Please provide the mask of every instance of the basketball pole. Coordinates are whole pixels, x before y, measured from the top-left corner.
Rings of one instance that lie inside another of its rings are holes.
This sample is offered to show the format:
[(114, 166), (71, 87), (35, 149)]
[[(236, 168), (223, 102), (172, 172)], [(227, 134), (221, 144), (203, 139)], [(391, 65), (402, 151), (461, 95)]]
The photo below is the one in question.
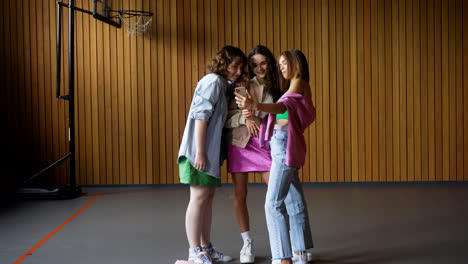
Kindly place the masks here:
[[(25, 184), (36, 178), (40, 177), (48, 171), (58, 166), (66, 160), (70, 158), (70, 164), (69, 171), (70, 181), (69, 185), (58, 186), (51, 188), (22, 188), (16, 192), (21, 195), (44, 197), (65, 198), (75, 198), (81, 195), (81, 187), (76, 185), (76, 158), (75, 135), (75, 90), (74, 84), (75, 76), (74, 72), (75, 68), (75, 56), (74, 52), (75, 42), (75, 10), (91, 15), (94, 15), (90, 11), (75, 7), (75, 0), (69, 0), (68, 4), (57, 1), (57, 43), (56, 54), (57, 58), (56, 95), (57, 99), (61, 99), (69, 102), (69, 116), (68, 120), (69, 130), (69, 152), (64, 156), (39, 172), (22, 182)], [(68, 67), (69, 78), (67, 95), (60, 95), (61, 69), (61, 48), (62, 44), (61, 40), (62, 22), (62, 7), (69, 8), (69, 20)], [(120, 24), (115, 23), (111, 23), (113, 26), (120, 27)], [(97, 19), (104, 21), (102, 17), (93, 16)]]

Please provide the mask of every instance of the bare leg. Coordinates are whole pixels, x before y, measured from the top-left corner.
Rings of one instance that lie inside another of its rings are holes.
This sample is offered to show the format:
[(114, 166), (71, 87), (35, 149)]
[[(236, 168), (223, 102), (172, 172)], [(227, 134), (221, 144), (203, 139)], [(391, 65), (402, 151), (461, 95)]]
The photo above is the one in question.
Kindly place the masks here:
[(232, 179), (234, 186), (234, 204), (233, 202), (234, 209), (234, 213), (239, 229), (241, 233), (245, 232), (250, 231), (249, 224), (249, 217), (246, 200), (247, 196), (247, 192), (248, 173), (241, 172), (239, 173), (232, 173)]
[(268, 171), (264, 172), (259, 172), (259, 173), (266, 184), (268, 184), (270, 172)]
[(208, 246), (208, 245), (211, 241), (211, 233), (212, 213), (212, 206), (215, 193), (215, 187), (209, 187), (208, 199), (207, 200), (204, 213), (204, 219), (202, 224), (201, 239), (201, 245), (204, 246)]
[(195, 248), (201, 246), (202, 231), (204, 220), (204, 214), (206, 210), (207, 203), (209, 202), (210, 192), (210, 187), (190, 185), (190, 200), (187, 208), (185, 221), (186, 229), (187, 236), (190, 248)]

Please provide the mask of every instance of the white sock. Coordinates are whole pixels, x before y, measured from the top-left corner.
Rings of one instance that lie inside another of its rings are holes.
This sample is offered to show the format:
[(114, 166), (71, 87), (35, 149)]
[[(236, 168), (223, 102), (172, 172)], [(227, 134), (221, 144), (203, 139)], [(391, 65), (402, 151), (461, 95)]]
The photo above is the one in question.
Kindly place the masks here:
[(247, 232), (242, 232), (241, 235), (243, 240), (250, 239), (248, 240), (252, 240), (250, 233), (250, 231), (245, 231)]

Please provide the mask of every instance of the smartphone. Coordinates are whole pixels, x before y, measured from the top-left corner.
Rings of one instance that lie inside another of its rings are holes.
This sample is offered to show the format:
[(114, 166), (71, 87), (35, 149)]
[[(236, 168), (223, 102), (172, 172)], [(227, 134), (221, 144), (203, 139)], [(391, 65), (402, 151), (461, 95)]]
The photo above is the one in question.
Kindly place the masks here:
[(244, 87), (236, 87), (235, 90), (235, 92), (245, 97), (247, 97), (247, 95), (246, 88)]

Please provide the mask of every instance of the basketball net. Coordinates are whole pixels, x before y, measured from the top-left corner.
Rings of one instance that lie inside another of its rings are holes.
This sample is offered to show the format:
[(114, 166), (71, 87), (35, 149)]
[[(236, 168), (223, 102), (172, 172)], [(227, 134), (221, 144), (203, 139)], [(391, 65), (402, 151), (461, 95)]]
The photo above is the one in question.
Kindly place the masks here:
[(119, 17), (126, 29), (127, 35), (131, 36), (136, 35), (140, 35), (147, 32), (150, 39), (151, 37), (152, 17), (152, 13), (142, 11), (126, 10), (118, 10)]

